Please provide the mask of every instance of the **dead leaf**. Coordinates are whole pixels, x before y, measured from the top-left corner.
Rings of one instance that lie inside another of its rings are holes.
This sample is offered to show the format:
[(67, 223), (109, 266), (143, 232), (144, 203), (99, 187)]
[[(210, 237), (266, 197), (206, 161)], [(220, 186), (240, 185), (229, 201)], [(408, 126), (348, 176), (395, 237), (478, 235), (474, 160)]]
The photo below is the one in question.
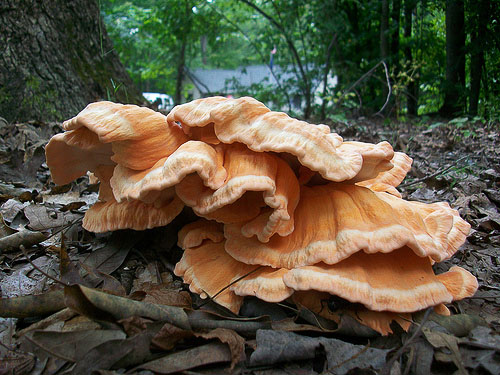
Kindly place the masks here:
[(27, 203), (22, 203), (17, 200), (13, 199), (10, 199), (3, 203), (0, 209), (1, 216), (8, 222), (12, 222), (19, 212), (20, 212), (29, 204)]
[(149, 370), (159, 374), (170, 374), (202, 366), (231, 361), (231, 354), (227, 345), (220, 343), (210, 343), (205, 345), (174, 353), (138, 366), (137, 368), (142, 369)]
[(181, 328), (190, 329), (190, 325), (187, 314), (182, 308), (163, 305), (158, 305), (146, 302), (140, 302), (122, 297), (112, 295), (80, 285), (65, 287), (65, 299), (67, 306), (80, 313), (94, 319), (111, 321), (115, 321), (134, 316), (140, 316), (159, 321), (169, 322)]
[(161, 284), (143, 283), (141, 292), (145, 292), (145, 296), (142, 301), (149, 302), (159, 304), (189, 308), (192, 306), (192, 302), (190, 294), (186, 291), (178, 291), (173, 289), (169, 289), (165, 284)]
[(336, 339), (330, 339), (322, 337), (313, 338), (301, 336), (297, 334), (289, 332), (280, 332), (269, 330), (259, 330), (256, 337), (257, 343), (257, 348), (250, 356), (250, 366), (268, 365), (272, 365), (283, 362), (287, 362), (315, 358), (318, 350), (323, 347), (326, 353), (326, 357), (328, 365), (328, 370), (336, 374), (345, 374), (354, 369), (367, 370), (380, 370), (386, 362), (385, 358), (389, 350), (371, 348), (361, 345), (355, 345)]
[(416, 375), (426, 375), (431, 374), (431, 368), (433, 360), (434, 351), (432, 346), (424, 339), (420, 337), (410, 344), (410, 348), (409, 357), (407, 366), (410, 366), (412, 372)]
[(144, 233), (130, 230), (123, 230), (119, 231), (113, 232), (107, 244), (103, 247), (94, 251), (84, 260), (84, 264), (98, 271), (109, 274), (117, 270), (123, 263), (133, 246), (137, 243), (144, 237)]
[(67, 253), (63, 234), (61, 234), (61, 238), (59, 250), (59, 263), (60, 277), (62, 282), (67, 285), (72, 285), (81, 284), (88, 285), (80, 273), (80, 269), (77, 265), (72, 262)]
[(11, 353), (11, 354), (6, 356), (2, 356), (2, 360), (0, 362), (0, 374), (30, 374), (35, 366), (36, 361), (35, 356), (29, 353), (16, 354)]
[(172, 350), (178, 342), (183, 340), (187, 338), (193, 337), (193, 332), (189, 330), (184, 330), (177, 327), (166, 322), (162, 327), (158, 333), (154, 337), (151, 343), (158, 348), (163, 350), (168, 351)]
[(0, 285), (3, 297), (12, 297), (23, 296), (42, 293), (48, 283), (46, 274), (56, 277), (56, 271), (55, 269), (56, 265), (55, 260), (48, 256), (43, 256), (33, 260), (32, 263), (45, 273), (43, 274), (28, 263), (19, 268), (9, 275), (4, 277)]
[(483, 319), (478, 316), (469, 314), (458, 314), (447, 316), (440, 315), (435, 313), (431, 313), (429, 320), (433, 321), (437, 323), (441, 326), (445, 328), (448, 332), (458, 337), (463, 337), (468, 335), (470, 331), (478, 326), (482, 325), (486, 325)]
[(41, 231), (56, 228), (60, 228), (82, 217), (82, 214), (69, 212), (62, 213), (54, 209), (51, 209), (44, 205), (38, 204), (33, 204), (24, 208), (24, 213), (29, 222), (29, 226), (32, 230)]
[(120, 330), (87, 330), (83, 331), (60, 332), (42, 331), (36, 331), (31, 333), (29, 338), (33, 343), (49, 353), (57, 357), (68, 361), (75, 362), (81, 360), (87, 352), (107, 341), (125, 339), (126, 337), (125, 333)]
[(90, 374), (94, 371), (102, 369), (107, 370), (122, 359), (131, 354), (135, 349), (133, 345), (125, 345), (126, 340), (110, 340), (98, 346), (87, 352), (85, 356), (77, 362), (75, 366), (71, 371), (72, 374), (77, 375), (83, 375)]
[(456, 337), (441, 331), (436, 330), (426, 327), (422, 328), (422, 330), (427, 341), (435, 348), (444, 348), (448, 349), (450, 353), (441, 353), (441, 358), (447, 357), (450, 358), (457, 367), (460, 375), (467, 375), (468, 373), (464, 366), (459, 349), (458, 344), (460, 339)]
[(139, 334), (147, 329), (148, 325), (152, 323), (152, 320), (136, 316), (133, 316), (128, 318), (117, 321), (123, 328), (126, 333), (128, 337)]
[(206, 333), (197, 333), (194, 335), (207, 339), (217, 338), (219, 341), (228, 345), (231, 353), (231, 369), (233, 369), (235, 365), (241, 361), (245, 358), (244, 354), (245, 346), (245, 339), (232, 330), (222, 328), (218, 328)]

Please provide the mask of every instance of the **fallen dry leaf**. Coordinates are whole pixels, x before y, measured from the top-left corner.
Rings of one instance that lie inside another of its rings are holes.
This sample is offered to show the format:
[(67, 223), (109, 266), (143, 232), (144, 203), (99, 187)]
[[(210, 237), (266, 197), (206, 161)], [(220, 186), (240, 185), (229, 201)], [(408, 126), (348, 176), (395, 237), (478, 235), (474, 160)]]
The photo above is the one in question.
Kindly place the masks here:
[(220, 343), (210, 343), (205, 345), (197, 347), (174, 353), (138, 366), (138, 368), (152, 371), (159, 374), (170, 374), (199, 367), (205, 365), (209, 365), (231, 361), (231, 354), (227, 345)]
[(210, 339), (215, 338), (219, 340), (219, 341), (228, 345), (231, 353), (231, 369), (233, 369), (236, 364), (244, 359), (245, 339), (232, 330), (221, 328), (217, 328), (213, 330), (205, 333), (198, 333), (194, 334), (198, 337), (201, 337), (205, 339)]
[(328, 370), (336, 374), (345, 374), (354, 369), (358, 371), (365, 370), (378, 370), (382, 368), (385, 363), (385, 358), (389, 350), (372, 348), (362, 345), (355, 345), (336, 339), (330, 339), (322, 337), (307, 337), (289, 332), (281, 332), (270, 330), (259, 330), (256, 337), (257, 343), (257, 348), (250, 357), (250, 366), (256, 366), (273, 365), (278, 363), (302, 360), (315, 358), (320, 348), (325, 348)]

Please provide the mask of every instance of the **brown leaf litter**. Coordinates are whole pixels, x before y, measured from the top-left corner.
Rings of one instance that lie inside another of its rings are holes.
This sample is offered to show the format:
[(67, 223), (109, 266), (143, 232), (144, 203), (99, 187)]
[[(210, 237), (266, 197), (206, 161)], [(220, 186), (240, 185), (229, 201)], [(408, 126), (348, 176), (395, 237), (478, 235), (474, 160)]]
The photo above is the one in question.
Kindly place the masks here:
[[(446, 374), (498, 374), (500, 367), (500, 264), (498, 254), (500, 246), (500, 152), (498, 148), (498, 130), (470, 122), (460, 127), (444, 122), (431, 125), (405, 125), (389, 128), (381, 123), (361, 120), (352, 123), (332, 124), (333, 128), (347, 139), (376, 142), (386, 139), (414, 157), (414, 165), (401, 189), (405, 199), (425, 201), (447, 200), (473, 226), (469, 239), (454, 257), (438, 267), (462, 266), (478, 278), (480, 287), (474, 298), (452, 303), (450, 318), (429, 312), (417, 318), (407, 334), (395, 326), (393, 335), (382, 337), (345, 315), (338, 324), (306, 310), (298, 311), (290, 304), (272, 304), (247, 298), (241, 311), (247, 311), (247, 317), (237, 317), (211, 303), (201, 307), (198, 295), (191, 295), (171, 272), (182, 251), (175, 246), (177, 230), (194, 217), (187, 211), (167, 227), (142, 232), (128, 231), (94, 235), (82, 230), (79, 219), (97, 197), (95, 187), (84, 177), (62, 189), (54, 189), (42, 157), (42, 147), (53, 133), (59, 130), (58, 125), (33, 123), (10, 125), (0, 128), (0, 211), (5, 222), (0, 227), (0, 344), (0, 373), (32, 374), (81, 373), (119, 374), (126, 370), (131, 374), (174, 373), (205, 374), (234, 373), (257, 374), (375, 373)], [(342, 304), (338, 301), (325, 301), (324, 309), (335, 309)], [(33, 266), (18, 248), (24, 246)]]

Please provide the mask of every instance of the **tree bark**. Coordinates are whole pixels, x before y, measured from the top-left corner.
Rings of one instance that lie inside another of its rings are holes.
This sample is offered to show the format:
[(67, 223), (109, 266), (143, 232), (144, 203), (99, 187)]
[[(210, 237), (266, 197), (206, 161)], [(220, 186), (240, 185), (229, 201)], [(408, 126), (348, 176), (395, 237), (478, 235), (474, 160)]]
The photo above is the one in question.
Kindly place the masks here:
[(389, 55), (389, 44), (388, 40), (389, 28), (389, 0), (381, 0), (381, 8), (380, 31), (380, 53), (382, 60), (386, 61)]
[(399, 71), (399, 52), (400, 40), (399, 36), (400, 24), (401, 0), (393, 0), (392, 7), (391, 15), (392, 23), (392, 31), (393, 29), (391, 40), (391, 53), (392, 61), (394, 69), (395, 77)]
[(176, 83), (174, 97), (174, 104), (177, 105), (181, 104), (183, 100), (182, 95), (183, 84), (186, 66), (185, 62), (186, 60), (186, 50), (188, 42), (188, 36), (191, 32), (192, 26), (192, 8), (193, 4), (188, 0), (184, 0), (184, 19), (185, 21), (180, 28), (177, 36), (181, 43), (178, 46), (179, 50), (179, 54), (177, 60), (177, 66)]
[[(418, 88), (415, 82), (413, 81), (408, 84), (407, 91), (407, 111), (408, 115), (413, 116), (417, 116), (418, 112)], [(407, 40), (412, 37), (412, 14), (414, 10), (415, 6), (415, 0), (405, 0), (404, 5), (404, 17), (405, 21), (404, 30), (404, 35)], [(413, 56), (410, 43), (406, 45), (405, 52), (405, 58), (408, 63), (413, 64)]]
[(446, 80), (444, 89), (445, 93), (444, 103), (440, 111), (444, 116), (453, 116), (463, 112), (465, 105), (465, 41), (464, 18), (464, 0), (446, 0)]
[(142, 102), (142, 97), (130, 78), (115, 52), (102, 22), (97, 1), (93, 0), (53, 0), (49, 1), (37, 0), (1, 0), (0, 8), (0, 115), (10, 121), (39, 120), (43, 121), (60, 120), (74, 116), (90, 102), (102, 99), (134, 103)]
[(484, 54), (485, 46), (484, 44), (487, 38), (487, 30), (486, 26), (489, 15), (490, 4), (489, 0), (480, 0), (470, 8), (471, 22), (471, 49), (470, 53), (471, 57), (470, 66), (470, 85), (469, 108), (469, 114), (473, 116), (477, 115), (481, 84), (482, 71), (484, 64)]

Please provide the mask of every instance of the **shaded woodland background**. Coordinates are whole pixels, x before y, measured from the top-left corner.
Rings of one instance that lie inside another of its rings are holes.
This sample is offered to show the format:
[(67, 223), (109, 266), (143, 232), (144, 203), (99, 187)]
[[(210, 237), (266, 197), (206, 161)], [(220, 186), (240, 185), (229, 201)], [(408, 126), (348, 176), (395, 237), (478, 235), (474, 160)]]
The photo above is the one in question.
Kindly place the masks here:
[[(121, 59), (137, 85), (144, 91), (160, 91), (172, 95), (177, 103), (187, 100), (186, 89), (182, 84), (186, 69), (203, 68), (230, 68), (258, 64), (269, 64), (270, 52), (276, 48), (273, 62), (293, 72), (294, 78), (280, 83), (278, 90), (260, 85), (241, 93), (284, 105), (290, 93), (299, 93), (304, 98), (303, 117), (314, 115), (322, 119), (329, 115), (348, 113), (371, 114), (380, 110), (385, 102), (388, 88), (384, 68), (379, 62), (384, 61), (387, 65), (392, 92), (391, 100), (383, 115), (424, 115), (438, 112), (444, 116), (479, 115), (488, 118), (499, 115), (498, 82), (500, 75), (499, 35), (500, 3), (495, 0), (466, 1), (400, 0), (368, 1), (337, 0), (287, 1), (228, 1), (158, 0), (139, 1), (107, 0), (100, 3), (105, 22)], [(312, 95), (315, 84), (324, 81), (329, 73), (337, 75), (340, 83), (335, 87), (327, 87), (321, 94), (322, 104), (315, 104)]]
[[(500, 8), (498, 0), (392, 0), (374, 1), (334, 0), (289, 1), (213, 0), (116, 0), (74, 1), (4, 0), (0, 5), (0, 115), (10, 121), (37, 120), (61, 120), (75, 114), (89, 102), (102, 99), (141, 103), (140, 91), (155, 91), (170, 94), (178, 104), (189, 100), (189, 85), (185, 81), (186, 72), (196, 68), (232, 68), (260, 64), (279, 66), (287, 73), (287, 79), (281, 79), (277, 73), (278, 87), (262, 84), (242, 88), (238, 95), (251, 95), (280, 109), (286, 109), (292, 95), (299, 95), (303, 100), (296, 116), (335, 119), (379, 113), (385, 117), (425, 116), (438, 114), (450, 118), (466, 115), (475, 116), (494, 121), (500, 117), (499, 81), (500, 77)], [(329, 74), (339, 77), (336, 87), (326, 85), (318, 94), (317, 86), (326, 81)]]

